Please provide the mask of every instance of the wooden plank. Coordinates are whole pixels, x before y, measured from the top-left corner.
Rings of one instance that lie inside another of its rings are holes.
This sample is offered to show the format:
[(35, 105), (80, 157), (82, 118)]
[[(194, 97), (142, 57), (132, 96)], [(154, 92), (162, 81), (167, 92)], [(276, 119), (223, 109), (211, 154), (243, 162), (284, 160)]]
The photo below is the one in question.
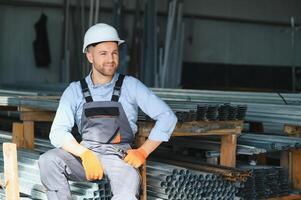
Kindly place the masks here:
[(55, 112), (45, 111), (38, 111), (34, 112), (26, 111), (27, 112), (22, 111), (20, 114), (20, 119), (23, 121), (47, 121), (45, 122), (53, 121), (53, 120), (55, 116)]
[[(140, 194), (140, 200), (147, 200), (147, 185), (146, 168), (146, 161), (140, 168), (140, 172), (142, 180), (142, 183), (141, 188), (142, 192)], [(137, 144), (139, 148), (144, 142), (145, 142), (147, 138), (139, 135), (137, 139)]]
[[(199, 121), (195, 122), (191, 122), (179, 123), (177, 124), (173, 133), (172, 136), (192, 136), (213, 135), (225, 135), (239, 133), (241, 132), (243, 123), (242, 121), (222, 121), (212, 122), (208, 121), (206, 122), (202, 121)], [(141, 122), (143, 123), (139, 123), (139, 133), (141, 136), (148, 137), (149, 134), (155, 123), (151, 122)]]
[(301, 157), (301, 148), (297, 149), (295, 149), (291, 151), (292, 165), (292, 176), (293, 188), (296, 189), (301, 189)]
[[(220, 136), (225, 135), (235, 134), (238, 132), (234, 129), (225, 129), (221, 130), (214, 130), (201, 133), (189, 132), (179, 132), (175, 131), (172, 133), (172, 137), (189, 136), (200, 136), (217, 135), (217, 136), (220, 135)], [(146, 137), (148, 137), (150, 130), (149, 129), (145, 129), (141, 128), (139, 131), (139, 135)]]
[(233, 134), (229, 135), (225, 135), (221, 137), (221, 148), (220, 153), (221, 151), (220, 158), (220, 165), (231, 167), (235, 167), (236, 163), (236, 152), (237, 136), (236, 134)]
[[(178, 122), (175, 129), (178, 130), (183, 130), (185, 129), (190, 131), (192, 130), (195, 132), (205, 131), (210, 130), (225, 129), (234, 128), (238, 126), (241, 127), (243, 126), (243, 121), (193, 121), (191, 122)], [(138, 122), (139, 124), (146, 128), (151, 128), (154, 126), (154, 122)], [(212, 129), (207, 129), (210, 128)]]
[(25, 121), (23, 122), (24, 132), (24, 147), (30, 149), (34, 149), (34, 122), (32, 121)]
[(23, 123), (19, 123), (15, 122), (13, 123), (12, 134), (12, 142), (16, 144), (18, 148), (19, 147), (24, 147), (24, 130)]
[(18, 109), (18, 111), (23, 112), (46, 112), (49, 110), (47, 110), (36, 108), (23, 106), (19, 106)]
[(18, 200), (20, 199), (19, 190), (18, 171), (17, 159), (16, 144), (10, 143), (4, 143), (3, 146), (4, 166), (4, 171), (6, 187), (6, 199), (9, 200)]

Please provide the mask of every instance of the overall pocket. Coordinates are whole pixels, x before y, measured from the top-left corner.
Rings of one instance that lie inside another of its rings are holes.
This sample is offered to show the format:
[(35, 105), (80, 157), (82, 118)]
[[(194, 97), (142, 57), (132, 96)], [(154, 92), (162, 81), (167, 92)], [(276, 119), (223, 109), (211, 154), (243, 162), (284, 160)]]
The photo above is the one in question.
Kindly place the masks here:
[(85, 130), (83, 136), (84, 139), (98, 142), (103, 143), (108, 143), (112, 140), (113, 140), (115, 136), (119, 131), (120, 127), (118, 123), (119, 111), (118, 107), (98, 107), (94, 108), (89, 108), (85, 109), (86, 122), (85, 123), (84, 128)]

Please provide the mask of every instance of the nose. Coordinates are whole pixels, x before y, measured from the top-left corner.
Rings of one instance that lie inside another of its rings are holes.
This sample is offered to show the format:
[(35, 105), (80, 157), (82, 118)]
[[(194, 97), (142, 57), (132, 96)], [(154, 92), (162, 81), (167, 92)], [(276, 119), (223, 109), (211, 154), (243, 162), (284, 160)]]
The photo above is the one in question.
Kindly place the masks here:
[(109, 62), (113, 62), (114, 60), (114, 55), (112, 54), (108, 54), (108, 60)]

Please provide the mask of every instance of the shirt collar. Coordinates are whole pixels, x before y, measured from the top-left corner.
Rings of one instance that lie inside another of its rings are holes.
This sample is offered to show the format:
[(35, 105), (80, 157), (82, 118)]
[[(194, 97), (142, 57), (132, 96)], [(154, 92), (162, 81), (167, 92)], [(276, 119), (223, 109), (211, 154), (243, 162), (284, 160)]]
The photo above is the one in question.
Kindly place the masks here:
[(115, 73), (111, 81), (107, 83), (103, 84), (97, 84), (93, 85), (95, 84), (93, 83), (91, 75), (92, 75), (92, 70), (91, 70), (88, 75), (88, 77), (87, 75), (85, 79), (87, 83), (87, 84), (93, 88), (103, 87), (107, 87), (111, 85), (115, 84), (116, 80), (117, 81), (119, 74), (120, 73), (115, 72)]

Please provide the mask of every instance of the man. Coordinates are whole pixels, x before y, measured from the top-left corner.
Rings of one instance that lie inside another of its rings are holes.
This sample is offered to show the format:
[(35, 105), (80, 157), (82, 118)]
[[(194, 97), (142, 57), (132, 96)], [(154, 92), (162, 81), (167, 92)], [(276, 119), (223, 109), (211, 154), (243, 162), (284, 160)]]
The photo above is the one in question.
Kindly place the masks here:
[[(47, 191), (47, 197), (51, 200), (60, 200), (71, 199), (70, 189), (67, 180), (80, 181), (90, 181), (102, 179), (104, 173), (110, 182), (114, 200), (136, 200), (139, 194), (140, 178), (137, 168), (143, 164), (150, 153), (156, 149), (162, 141), (168, 141), (177, 121), (175, 115), (165, 103), (157, 97), (140, 81), (130, 76), (126, 76), (116, 73), (119, 62), (119, 55), (118, 46), (124, 42), (119, 37), (117, 32), (113, 27), (106, 24), (100, 23), (89, 28), (85, 35), (84, 40), (83, 50), (88, 60), (92, 65), (92, 69), (89, 75), (83, 80), (71, 83), (64, 92), (60, 100), (56, 115), (51, 128), (50, 137), (51, 142), (56, 148), (51, 150), (40, 156), (39, 163), (41, 180)], [(137, 129), (138, 107), (157, 122), (151, 131), (149, 137), (143, 145), (137, 149), (130, 149)], [(82, 136), (82, 141), (79, 145), (70, 132), (75, 122)]]

